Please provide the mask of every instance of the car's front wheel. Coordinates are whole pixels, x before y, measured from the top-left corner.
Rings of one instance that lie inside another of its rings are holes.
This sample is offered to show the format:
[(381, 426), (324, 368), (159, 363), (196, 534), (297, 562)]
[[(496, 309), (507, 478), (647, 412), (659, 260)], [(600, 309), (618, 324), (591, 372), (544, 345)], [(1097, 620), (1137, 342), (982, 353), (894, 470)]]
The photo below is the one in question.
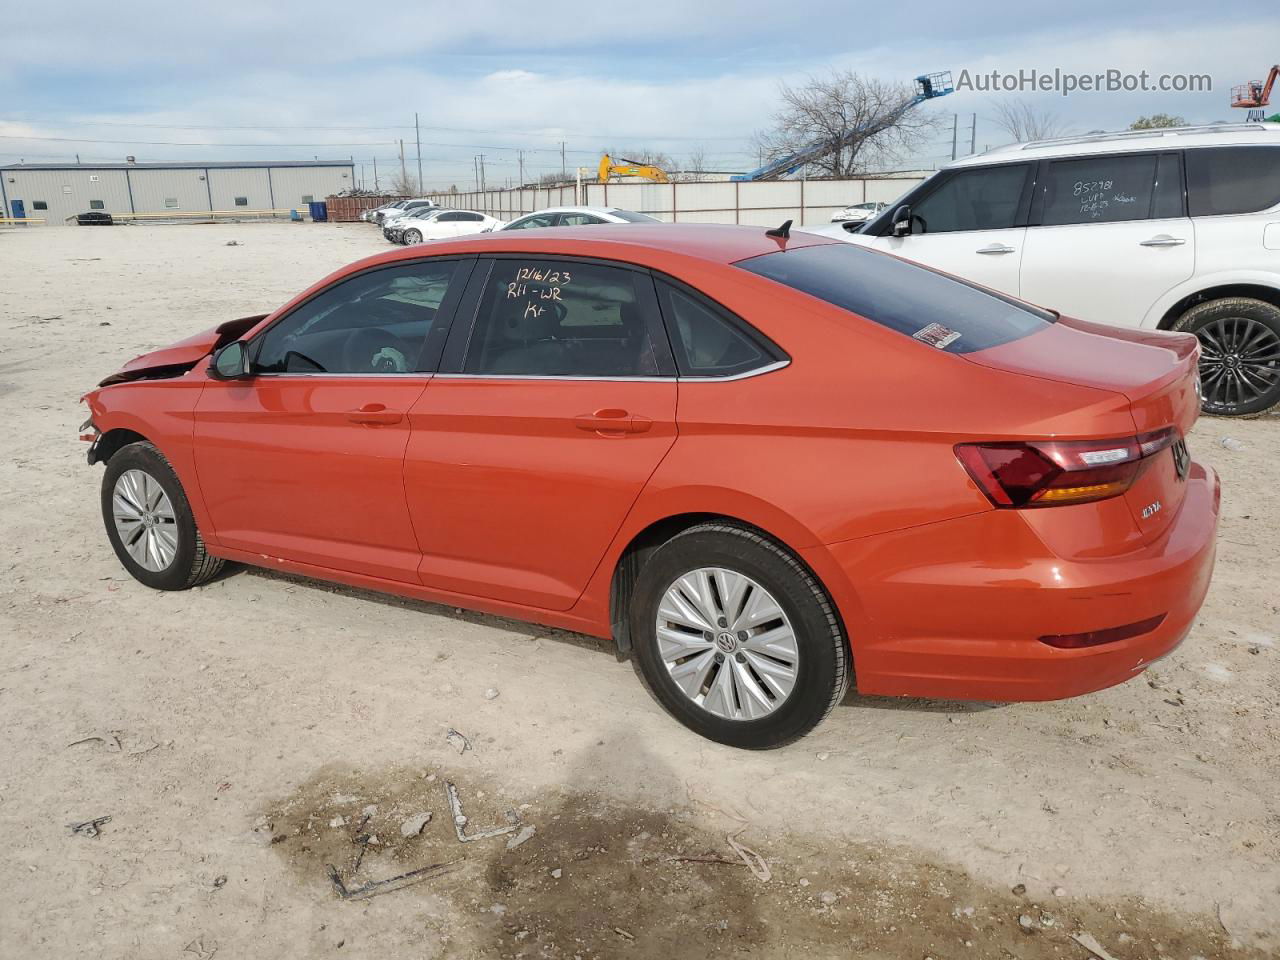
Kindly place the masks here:
[(1232, 297), (1207, 301), (1188, 310), (1174, 326), (1174, 330), (1196, 334), (1201, 344), (1200, 374), (1203, 395), (1202, 408), (1205, 413), (1222, 416), (1248, 416), (1263, 413), (1280, 403), (1280, 307), (1254, 298)]
[(120, 561), (133, 577), (149, 587), (162, 590), (181, 590), (207, 582), (223, 568), (224, 561), (208, 554), (177, 475), (160, 451), (148, 442), (136, 442), (123, 447), (108, 461), (101, 490), (101, 507), (108, 537)]
[(682, 723), (712, 740), (738, 747), (761, 749), (781, 746), (806, 734), (826, 716), (845, 693), (850, 680), (850, 650), (838, 617), (822, 586), (789, 551), (755, 530), (726, 523), (708, 523), (687, 529), (651, 554), (638, 576), (629, 613), (631, 634), (642, 674), (659, 701)]
[(423, 239), (421, 232), (415, 229), (404, 232), (404, 243), (407, 245), (411, 245), (421, 243)]

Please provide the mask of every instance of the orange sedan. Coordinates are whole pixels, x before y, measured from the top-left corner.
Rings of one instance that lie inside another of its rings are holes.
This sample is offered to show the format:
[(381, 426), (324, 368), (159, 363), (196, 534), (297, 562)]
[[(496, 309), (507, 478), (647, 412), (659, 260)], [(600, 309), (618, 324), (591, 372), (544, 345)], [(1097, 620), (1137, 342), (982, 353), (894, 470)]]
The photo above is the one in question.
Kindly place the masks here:
[(747, 227), (637, 224), (491, 234), (378, 255), (338, 271), (269, 315), (245, 318), (133, 360), (87, 396), (89, 461), (107, 465), (100, 497), (108, 539), (133, 577), (158, 590), (203, 584), (231, 560), (613, 638), (621, 659), (634, 655), (658, 698), (681, 722), (707, 737), (746, 748), (778, 747), (813, 729), (854, 682), (861, 693), (991, 700), (1045, 700), (1082, 694), (1130, 679), (1181, 642), (1201, 605), (1212, 573), (1220, 488), (1216, 474), (1190, 460), (1184, 439), (1199, 410), (1195, 337), (1079, 323), (884, 254), (821, 238)]

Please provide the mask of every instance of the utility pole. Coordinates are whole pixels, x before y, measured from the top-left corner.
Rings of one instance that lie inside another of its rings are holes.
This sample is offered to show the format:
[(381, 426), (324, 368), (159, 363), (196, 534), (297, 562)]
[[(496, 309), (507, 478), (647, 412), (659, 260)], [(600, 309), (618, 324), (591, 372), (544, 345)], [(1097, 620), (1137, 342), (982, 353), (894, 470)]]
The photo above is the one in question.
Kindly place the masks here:
[(956, 160), (957, 156), (957, 145), (958, 123), (958, 114), (953, 114), (953, 131), (951, 157), (952, 161)]
[(405, 161), (404, 146), (402, 137), (399, 141), (400, 161), (402, 176), (402, 185), (408, 188), (407, 179), (407, 173)]
[(478, 156), (479, 162), (480, 184), (481, 193), (486, 190), (485, 171), (484, 163), (485, 157), (484, 153)]
[(971, 134), (970, 149), (970, 155), (976, 153), (976, 112), (972, 116)]
[(375, 193), (380, 192), (379, 187), (379, 181), (377, 169), (377, 160), (376, 155), (373, 158), (373, 167), (374, 189)]
[(475, 187), (477, 192), (479, 191), (480, 181), (479, 174), (478, 155), (473, 155), (473, 175)]
[(562, 180), (567, 179), (567, 171), (565, 155), (565, 142), (561, 141), (562, 176)]
[(418, 187), (419, 191), (424, 191), (421, 151), (420, 131), (418, 114), (415, 110), (415, 131), (417, 154), (418, 180)]
[(518, 181), (519, 185), (523, 188), (524, 182), (523, 150), (519, 150), (518, 154), (519, 176)]

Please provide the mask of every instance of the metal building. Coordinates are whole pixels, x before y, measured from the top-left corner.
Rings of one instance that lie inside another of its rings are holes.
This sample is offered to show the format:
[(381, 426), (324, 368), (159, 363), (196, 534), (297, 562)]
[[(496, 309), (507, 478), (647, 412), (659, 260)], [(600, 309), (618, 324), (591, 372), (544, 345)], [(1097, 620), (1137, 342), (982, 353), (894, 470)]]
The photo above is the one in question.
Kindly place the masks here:
[(286, 216), (291, 208), (306, 213), (306, 203), (353, 187), (355, 173), (351, 161), (283, 161), (267, 163), (236, 162), (79, 164), (13, 164), (0, 167), (0, 214), (15, 217), (43, 218), (48, 224), (60, 224), (92, 209), (117, 215), (189, 214), (202, 212), (277, 211)]

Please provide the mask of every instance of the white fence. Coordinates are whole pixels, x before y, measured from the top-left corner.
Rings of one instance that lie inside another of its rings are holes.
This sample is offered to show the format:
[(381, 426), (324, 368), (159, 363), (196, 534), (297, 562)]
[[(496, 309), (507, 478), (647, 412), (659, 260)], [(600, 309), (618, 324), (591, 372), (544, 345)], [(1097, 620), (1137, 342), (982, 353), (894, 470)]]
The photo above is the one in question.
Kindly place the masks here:
[(890, 203), (924, 178), (920, 174), (908, 173), (844, 180), (794, 180), (755, 182), (583, 183), (579, 194), (576, 186), (436, 194), (431, 197), (444, 206), (482, 212), (507, 221), (541, 208), (573, 205), (612, 206), (643, 213), (668, 222), (703, 222), (774, 226), (790, 218), (798, 224), (814, 225), (829, 222), (832, 212), (849, 204), (874, 201)]

